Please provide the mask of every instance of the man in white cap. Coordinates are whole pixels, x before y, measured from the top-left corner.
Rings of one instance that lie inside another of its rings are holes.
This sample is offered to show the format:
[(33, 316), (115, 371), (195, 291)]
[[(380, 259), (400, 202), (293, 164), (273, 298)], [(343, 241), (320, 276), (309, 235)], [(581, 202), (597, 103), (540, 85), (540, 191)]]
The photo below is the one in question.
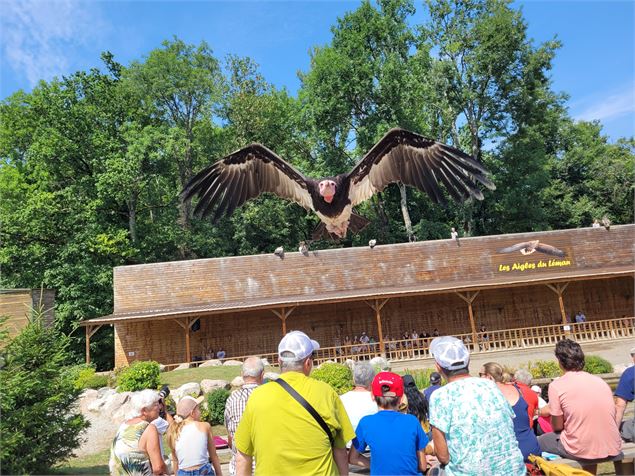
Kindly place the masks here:
[(436, 361), (436, 368), (444, 377), (448, 383), (433, 393), (430, 398), (430, 421), (436, 455), (448, 475), (482, 474), (495, 475), (524, 476), (526, 470), (513, 428), (514, 412), (494, 383), (490, 380), (471, 377), (469, 373), (469, 352), (461, 340), (450, 336), (434, 338), (430, 346), (430, 351)]
[[(325, 475), (348, 474), (346, 443), (356, 437), (345, 409), (337, 393), (327, 384), (309, 377), (313, 364), (313, 353), (319, 348), (319, 344), (300, 331), (292, 331), (283, 337), (278, 348), (281, 373), (280, 379), (287, 388), (277, 382), (270, 382), (255, 389), (251, 394), (235, 435), (237, 472), (239, 476), (252, 474), (252, 457), (256, 462), (256, 473), (261, 476), (287, 474), (299, 475), (308, 474)], [(315, 416), (293, 396), (294, 392), (315, 410)]]

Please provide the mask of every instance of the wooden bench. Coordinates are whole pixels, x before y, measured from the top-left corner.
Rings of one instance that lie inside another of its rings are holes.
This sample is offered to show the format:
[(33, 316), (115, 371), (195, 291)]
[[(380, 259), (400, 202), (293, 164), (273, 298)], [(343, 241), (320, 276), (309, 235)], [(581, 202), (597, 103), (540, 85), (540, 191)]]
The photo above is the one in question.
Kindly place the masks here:
[[(635, 443), (623, 443), (623, 457), (621, 461), (614, 462), (615, 466), (616, 475), (635, 475), (634, 463), (635, 457)], [(578, 461), (564, 458), (557, 458), (552, 461), (559, 463), (561, 463), (578, 468), (582, 468), (581, 464)]]

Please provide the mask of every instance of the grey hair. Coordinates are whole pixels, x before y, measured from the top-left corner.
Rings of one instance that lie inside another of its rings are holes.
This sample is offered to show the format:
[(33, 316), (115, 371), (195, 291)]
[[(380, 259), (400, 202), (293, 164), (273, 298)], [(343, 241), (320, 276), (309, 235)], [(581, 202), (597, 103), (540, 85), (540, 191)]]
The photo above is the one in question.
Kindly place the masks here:
[[(307, 358), (299, 360), (289, 360), (289, 361), (280, 359), (279, 363), (281, 372), (293, 371), (297, 371), (302, 372), (303, 370), (304, 364), (307, 359), (312, 358), (309, 355)], [(294, 358), (295, 354), (289, 351), (285, 351), (280, 354), (280, 358)]]
[(367, 362), (363, 361), (355, 364), (353, 368), (353, 381), (356, 386), (366, 387), (370, 386), (375, 376), (375, 370), (371, 364)]
[(242, 377), (251, 377), (256, 378), (260, 376), (264, 371), (264, 366), (261, 359), (255, 356), (246, 358), (243, 363), (242, 368)]
[(527, 370), (523, 368), (519, 368), (514, 374), (514, 379), (526, 385), (531, 385), (531, 384), (533, 377), (531, 373)]
[(149, 389), (134, 393), (131, 399), (129, 418), (137, 417), (141, 415), (143, 410), (146, 409), (151, 408), (155, 403), (159, 401), (159, 395), (157, 391)]

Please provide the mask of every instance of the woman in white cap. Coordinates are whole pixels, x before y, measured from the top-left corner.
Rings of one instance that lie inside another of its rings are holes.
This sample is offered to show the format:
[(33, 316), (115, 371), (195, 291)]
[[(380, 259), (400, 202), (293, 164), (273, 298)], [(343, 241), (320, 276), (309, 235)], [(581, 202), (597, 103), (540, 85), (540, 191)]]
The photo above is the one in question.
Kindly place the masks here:
[(177, 403), (175, 419), (168, 431), (168, 442), (171, 448), (174, 473), (179, 476), (213, 475), (222, 476), (220, 464), (216, 451), (211, 427), (209, 423), (200, 421), (200, 404), (204, 397), (194, 398), (190, 396), (185, 396)]
[(164, 474), (166, 470), (160, 448), (160, 437), (156, 427), (150, 423), (158, 417), (161, 408), (158, 391), (150, 390), (144, 390), (134, 394), (131, 400), (132, 412), (132, 417), (121, 424), (112, 443), (110, 456), (109, 467), (111, 475), (118, 475), (137, 474), (141, 475)]

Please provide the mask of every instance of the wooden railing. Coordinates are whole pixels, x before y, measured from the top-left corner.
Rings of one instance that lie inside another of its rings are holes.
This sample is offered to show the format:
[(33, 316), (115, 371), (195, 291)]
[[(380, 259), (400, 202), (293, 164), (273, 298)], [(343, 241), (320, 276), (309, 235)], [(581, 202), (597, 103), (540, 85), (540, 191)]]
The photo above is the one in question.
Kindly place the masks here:
[[(581, 342), (590, 342), (635, 337), (635, 317), (624, 317), (624, 318), (568, 324), (564, 327), (562, 324), (499, 330), (490, 330), (476, 334), (477, 342), (473, 342), (472, 333), (459, 334), (454, 336), (462, 339), (471, 352), (486, 352), (552, 346), (559, 340), (566, 337)], [(365, 344), (354, 344), (320, 348), (314, 355), (316, 366), (326, 361), (343, 362), (348, 359), (357, 360), (368, 360), (381, 354), (380, 344), (376, 342)], [(394, 340), (384, 341), (385, 357), (391, 361), (405, 361), (431, 357), (429, 347), (433, 337), (426, 338)], [(258, 354), (272, 365), (278, 365), (278, 353)], [(230, 356), (223, 360), (243, 360), (249, 356)], [(170, 364), (165, 366), (167, 370), (171, 370), (182, 364)], [(202, 362), (195, 362), (191, 365), (197, 365)]]

